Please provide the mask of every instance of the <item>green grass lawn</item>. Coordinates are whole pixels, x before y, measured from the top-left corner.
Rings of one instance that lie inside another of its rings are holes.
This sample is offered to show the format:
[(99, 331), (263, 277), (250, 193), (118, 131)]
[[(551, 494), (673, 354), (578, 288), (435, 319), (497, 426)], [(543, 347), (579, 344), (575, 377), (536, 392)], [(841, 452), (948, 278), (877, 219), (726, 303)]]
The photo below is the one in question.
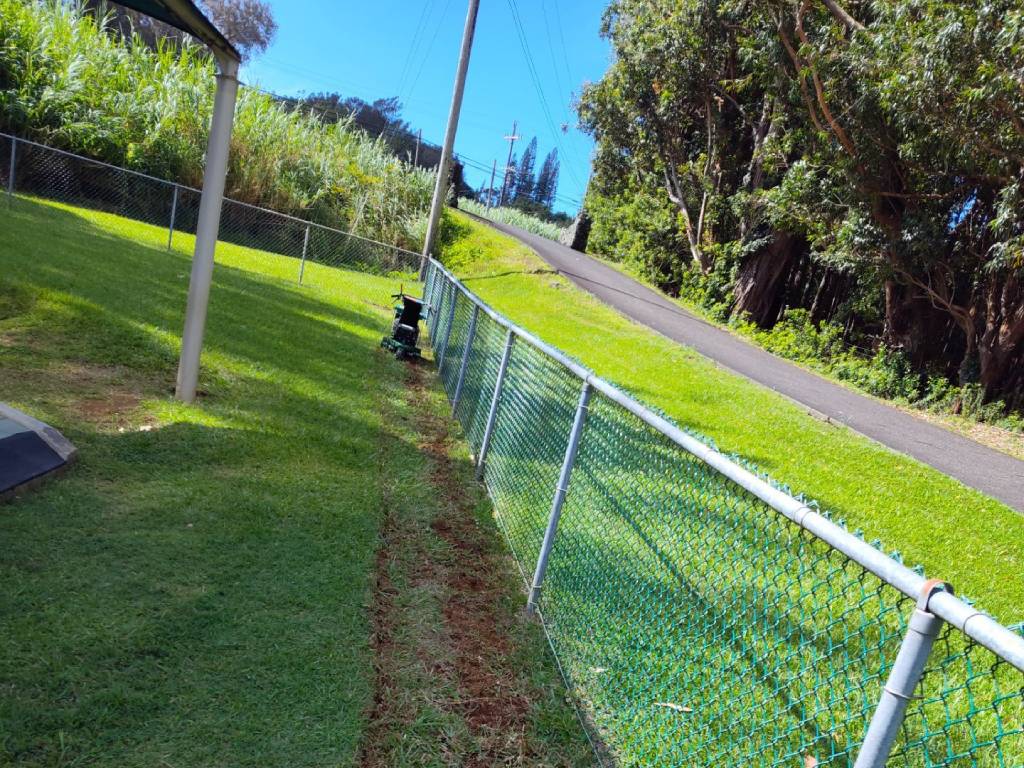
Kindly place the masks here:
[(456, 213), (444, 250), (444, 261), (478, 295), (507, 316), (645, 402), (662, 410), (678, 423), (713, 439), (719, 448), (749, 461), (798, 492), (804, 493), (854, 530), (862, 530), (868, 539), (880, 539), (888, 549), (899, 551), (907, 565), (922, 564), (929, 575), (945, 578), (1004, 623), (1024, 620), (1024, 516), (920, 463), (893, 452), (842, 427), (813, 418), (791, 401), (722, 369), (696, 353), (629, 320), (553, 273), (527, 246)]
[[(395, 478), (422, 484), (429, 468), (414, 431), (392, 429), (406, 368), (378, 349), (397, 281), (309, 265), (319, 290), (296, 287), (296, 260), (228, 245), (219, 245), (197, 405), (184, 405), (171, 398), (193, 238), (176, 234), (173, 251), (165, 251), (167, 231), (103, 214), (19, 199), (10, 209), (0, 202), (0, 398), (61, 428), (80, 450), (80, 462), (66, 474), (0, 509), (0, 763), (21, 765), (244, 766), (356, 765), (374, 698), (375, 670), (370, 638), (380, 526)], [(519, 652), (539, 665), (525, 671), (546, 694), (529, 716), (534, 740), (554, 746), (537, 764), (568, 765), (580, 738), (557, 691), (555, 672), (532, 634)], [(419, 717), (440, 707), (427, 678), (423, 690), (401, 692), (422, 702), (414, 722), (390, 724), (409, 731), (411, 743), (435, 745), (394, 765), (458, 765), (461, 758), (442, 738), (454, 717)], [(436, 621), (446, 594), (437, 589), (419, 615)]]
[[(678, 765), (752, 766), (852, 766), (915, 603), (770, 509), (602, 395), (593, 395), (539, 603), (555, 650), (598, 734), (623, 766)], [(798, 489), (808, 490), (873, 538), (878, 535), (962, 587), (966, 583), (1009, 617), (1018, 617), (1021, 518), (1012, 511), (844, 429), (822, 424), (791, 403), (626, 320), (552, 273), (527, 249), (483, 226), (458, 218), (445, 234), (445, 260), (485, 301), (598, 372)], [(913, 768), (942, 765), (1017, 766), (1024, 751), (1024, 689), (1020, 672), (946, 625), (936, 643), (889, 764)], [(582, 382), (529, 344), (513, 345), (484, 475), (504, 532), (527, 579), (537, 558)], [(457, 411), (471, 445), (478, 446), (506, 333), (483, 313), (477, 319)], [(441, 372), (449, 395), (455, 391), (472, 315), (470, 301), (460, 298), (450, 316), (450, 292), (433, 292), (443, 302), (432, 323), (448, 346)], [(1001, 563), (984, 559), (990, 541), (1000, 546)]]

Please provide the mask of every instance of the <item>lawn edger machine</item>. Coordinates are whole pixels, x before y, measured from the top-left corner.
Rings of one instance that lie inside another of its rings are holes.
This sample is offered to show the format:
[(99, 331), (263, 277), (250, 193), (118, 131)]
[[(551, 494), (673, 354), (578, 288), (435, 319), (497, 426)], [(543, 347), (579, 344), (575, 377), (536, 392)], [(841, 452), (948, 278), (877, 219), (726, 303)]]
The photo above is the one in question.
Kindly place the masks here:
[(402, 301), (394, 307), (394, 319), (390, 336), (385, 336), (381, 342), (381, 347), (391, 350), (398, 359), (411, 358), (420, 358), (421, 350), (417, 345), (420, 330), (419, 323), (423, 314), (423, 303), (421, 299), (405, 294), (403, 289), (398, 294), (392, 295), (392, 299)]

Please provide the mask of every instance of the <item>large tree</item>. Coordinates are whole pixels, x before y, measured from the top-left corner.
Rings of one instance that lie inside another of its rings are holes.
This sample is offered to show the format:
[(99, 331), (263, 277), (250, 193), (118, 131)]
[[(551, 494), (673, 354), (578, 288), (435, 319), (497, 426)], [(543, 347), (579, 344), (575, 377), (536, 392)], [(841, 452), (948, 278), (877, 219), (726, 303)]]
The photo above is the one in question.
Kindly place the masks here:
[(532, 200), (536, 181), (534, 173), (537, 151), (537, 140), (535, 136), (528, 144), (518, 164), (516, 172), (515, 186), (513, 198), (513, 203), (521, 203)]
[(558, 158), (557, 149), (553, 148), (545, 157), (538, 175), (534, 190), (534, 201), (539, 205), (548, 209), (552, 208), (557, 190), (560, 165)]
[[(677, 212), (674, 228), (683, 249), (642, 223), (662, 275), (679, 276), (681, 268), (663, 265), (668, 257), (692, 266), (705, 293), (768, 326), (789, 306), (810, 307), (818, 318), (843, 311), (846, 325), (900, 350), (922, 369), (946, 364), (964, 382), (978, 380), (990, 397), (1020, 398), (1024, 387), (1024, 296), (1021, 285), (1024, 218), (1019, 214), (1024, 176), (1023, 14), (1016, 0), (972, 4), (935, 0), (847, 0), (615, 0), (606, 13), (603, 30), (616, 54), (606, 77), (586, 89), (579, 104), (582, 122), (599, 140), (590, 200), (608, 219), (644, 221), (624, 211), (658, 188)], [(614, 231), (595, 219), (597, 240), (615, 242)]]

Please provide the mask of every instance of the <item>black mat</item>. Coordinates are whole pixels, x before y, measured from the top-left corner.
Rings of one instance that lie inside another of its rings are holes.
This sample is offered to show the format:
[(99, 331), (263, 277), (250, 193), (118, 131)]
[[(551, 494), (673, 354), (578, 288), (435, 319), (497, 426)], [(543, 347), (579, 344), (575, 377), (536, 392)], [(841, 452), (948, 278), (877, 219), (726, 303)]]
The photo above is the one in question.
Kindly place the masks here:
[(23, 431), (0, 438), (0, 494), (24, 484), (38, 477), (63, 466), (65, 462), (39, 435), (30, 431)]

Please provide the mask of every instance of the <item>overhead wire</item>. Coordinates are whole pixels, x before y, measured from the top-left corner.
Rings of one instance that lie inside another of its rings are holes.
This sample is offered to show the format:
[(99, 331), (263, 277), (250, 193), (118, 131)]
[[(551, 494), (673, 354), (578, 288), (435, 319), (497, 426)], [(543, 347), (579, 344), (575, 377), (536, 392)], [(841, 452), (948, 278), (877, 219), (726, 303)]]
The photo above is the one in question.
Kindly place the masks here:
[(419, 47), (422, 33), (425, 28), (425, 24), (428, 13), (428, 9), (432, 7), (433, 2), (424, 2), (421, 6), (421, 10), (413, 35), (412, 39), (406, 52), (406, 56), (399, 77), (396, 93), (401, 93), (404, 87), (406, 77), (411, 67), (411, 63), (415, 53)]
[(451, 0), (446, 0), (433, 35), (421, 61), (415, 77), (409, 88), (409, 95), (415, 92), (415, 88), (418, 83), (441, 30), (444, 24), (445, 19), (451, 4)]
[[(512, 15), (514, 24), (527, 65), (527, 69), (538, 97), (541, 109), (556, 146), (564, 157), (569, 157), (561, 141), (552, 116), (551, 112), (528, 42), (520, 16), (516, 0), (506, 0)], [(583, 183), (573, 169), (569, 163), (566, 167), (577, 186), (584, 187)]]

